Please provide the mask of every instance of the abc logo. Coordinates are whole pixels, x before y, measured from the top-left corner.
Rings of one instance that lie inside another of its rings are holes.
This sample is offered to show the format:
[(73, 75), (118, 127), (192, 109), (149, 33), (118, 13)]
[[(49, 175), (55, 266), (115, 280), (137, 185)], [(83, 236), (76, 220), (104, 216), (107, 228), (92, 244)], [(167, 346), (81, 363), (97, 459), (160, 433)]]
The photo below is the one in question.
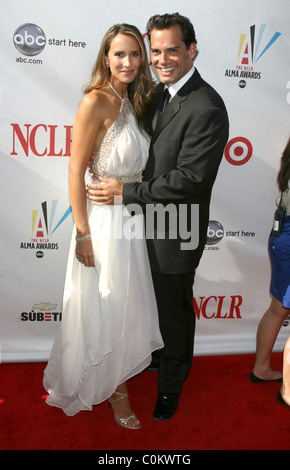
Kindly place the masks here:
[(16, 48), (21, 54), (28, 56), (34, 56), (42, 52), (46, 44), (46, 40), (45, 35), (41, 28), (34, 24), (27, 23), (19, 27), (15, 32), (13, 37), (13, 41)]
[(207, 245), (214, 245), (220, 242), (224, 235), (224, 231), (223, 227), (219, 222), (215, 221), (209, 221), (208, 227), (207, 238)]

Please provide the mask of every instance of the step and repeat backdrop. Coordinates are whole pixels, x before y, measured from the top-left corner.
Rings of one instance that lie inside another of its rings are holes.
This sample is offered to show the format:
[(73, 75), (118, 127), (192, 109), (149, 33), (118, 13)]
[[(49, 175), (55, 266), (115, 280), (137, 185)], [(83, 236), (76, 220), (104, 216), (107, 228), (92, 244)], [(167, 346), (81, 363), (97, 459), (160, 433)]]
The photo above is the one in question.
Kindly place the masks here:
[[(154, 14), (178, 12), (190, 18), (196, 30), (199, 54), (195, 64), (201, 75), (218, 90), (226, 103), (230, 120), (230, 135), (213, 193), (207, 244), (196, 278), (193, 300), (197, 317), (195, 355), (254, 353), (257, 326), (269, 303), (270, 267), (267, 250), (267, 243), (278, 193), (276, 179), (282, 152), (290, 135), (290, 3), (286, 0), (243, 0), (181, 0), (159, 0), (126, 0), (122, 1), (76, 0), (0, 0), (1, 9), (0, 128), (1, 233), (0, 286), (1, 292), (0, 349), (2, 362), (43, 361), (48, 359), (53, 340), (62, 318), (62, 296), (67, 257), (73, 223), (68, 192), (68, 166), (70, 154), (72, 124), (85, 86), (89, 80), (102, 38), (111, 25), (124, 22), (135, 24), (145, 35), (147, 19)], [(275, 350), (281, 350), (290, 333), (290, 328), (286, 320), (277, 339)]]

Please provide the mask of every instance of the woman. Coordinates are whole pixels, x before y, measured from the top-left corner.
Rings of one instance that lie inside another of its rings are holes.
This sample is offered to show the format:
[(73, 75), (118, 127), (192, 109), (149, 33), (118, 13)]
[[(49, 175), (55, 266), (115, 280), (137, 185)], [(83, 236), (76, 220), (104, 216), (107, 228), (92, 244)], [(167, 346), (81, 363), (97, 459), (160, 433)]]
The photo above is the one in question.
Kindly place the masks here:
[(49, 392), (47, 403), (62, 408), (67, 415), (73, 415), (82, 410), (91, 410), (93, 405), (109, 399), (116, 423), (129, 429), (139, 429), (140, 423), (132, 411), (127, 391), (126, 381), (149, 365), (152, 351), (163, 346), (158, 325), (158, 318), (144, 237), (134, 237), (134, 224), (140, 223), (140, 214), (132, 218), (123, 204), (114, 206), (94, 205), (87, 200), (85, 179), (89, 161), (93, 158), (92, 167), (95, 179), (101, 176), (113, 176), (124, 182), (139, 181), (148, 156), (149, 138), (146, 132), (146, 115), (153, 89), (142, 36), (134, 26), (124, 24), (113, 26), (104, 37), (89, 85), (82, 100), (73, 126), (72, 147), (69, 169), (69, 180), (71, 204), (75, 223), (69, 256), (64, 290), (62, 323), (45, 372), (44, 385)]
[(272, 370), (270, 363), (271, 359), (272, 350), (278, 334), (284, 320), (290, 313), (290, 138), (281, 158), (281, 164), (277, 179), (279, 188), (282, 194), (282, 205), (286, 210), (284, 221), (282, 227), (282, 231), (279, 237), (271, 235), (269, 239), (269, 253), (271, 262), (272, 276), (270, 290), (272, 297), (270, 305), (263, 317), (259, 325), (257, 333), (257, 347), (255, 365), (253, 371), (250, 376), (251, 380), (255, 383), (268, 380), (282, 382), (282, 376), (281, 372)]

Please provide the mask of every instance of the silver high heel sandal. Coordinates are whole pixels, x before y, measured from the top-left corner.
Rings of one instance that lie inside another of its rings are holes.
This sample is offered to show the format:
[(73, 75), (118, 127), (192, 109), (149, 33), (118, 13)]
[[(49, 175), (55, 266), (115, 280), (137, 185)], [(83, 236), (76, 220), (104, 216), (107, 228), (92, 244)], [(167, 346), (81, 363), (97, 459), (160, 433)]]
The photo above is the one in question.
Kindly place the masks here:
[[(127, 393), (124, 394), (120, 392), (115, 391), (113, 395), (108, 399), (110, 405), (113, 411), (115, 422), (120, 426), (129, 429), (133, 429), (133, 430), (141, 428), (141, 424), (137, 417), (136, 417), (134, 413), (131, 415), (125, 418), (118, 418), (116, 417), (112, 403), (113, 403), (129, 396)], [(130, 425), (129, 422), (132, 419), (134, 419), (138, 422), (133, 425)]]

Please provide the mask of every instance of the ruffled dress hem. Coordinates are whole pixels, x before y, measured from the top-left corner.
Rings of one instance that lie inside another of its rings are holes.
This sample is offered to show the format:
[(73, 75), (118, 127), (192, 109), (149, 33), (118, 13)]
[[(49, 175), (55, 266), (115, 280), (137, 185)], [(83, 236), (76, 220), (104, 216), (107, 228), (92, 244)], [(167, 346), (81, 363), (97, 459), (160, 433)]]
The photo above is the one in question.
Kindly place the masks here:
[[(93, 411), (93, 407), (100, 404), (108, 399), (115, 391), (118, 386), (144, 371), (149, 365), (151, 361), (151, 353), (133, 369), (131, 370), (122, 377), (116, 385), (105, 391), (103, 391), (101, 395), (91, 401), (82, 396), (82, 392), (76, 392), (72, 395), (68, 396), (65, 395), (61, 396), (54, 392), (54, 388), (49, 381), (48, 377), (44, 376), (43, 383), (44, 388), (49, 395), (46, 399), (46, 403), (50, 406), (62, 409), (67, 416), (74, 416), (81, 411)], [(84, 368), (84, 372), (80, 384), (80, 389), (82, 389), (84, 381), (86, 381), (86, 376), (90, 368), (97, 367), (93, 365)], [(161, 348), (163, 344), (158, 344), (152, 351), (156, 350)]]

